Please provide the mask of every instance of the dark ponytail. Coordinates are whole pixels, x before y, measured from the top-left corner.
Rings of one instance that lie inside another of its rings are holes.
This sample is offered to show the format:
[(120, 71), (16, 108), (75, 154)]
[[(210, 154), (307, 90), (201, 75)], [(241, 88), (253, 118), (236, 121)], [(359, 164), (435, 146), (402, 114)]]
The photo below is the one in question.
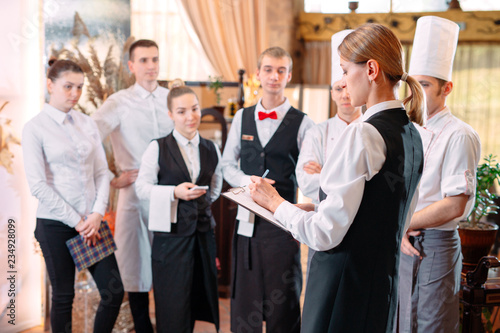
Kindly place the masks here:
[(84, 74), (80, 66), (74, 62), (70, 60), (63, 60), (65, 59), (58, 60), (53, 58), (49, 60), (48, 64), (50, 67), (47, 74), (47, 78), (53, 82), (59, 78), (63, 72), (69, 71), (71, 72)]

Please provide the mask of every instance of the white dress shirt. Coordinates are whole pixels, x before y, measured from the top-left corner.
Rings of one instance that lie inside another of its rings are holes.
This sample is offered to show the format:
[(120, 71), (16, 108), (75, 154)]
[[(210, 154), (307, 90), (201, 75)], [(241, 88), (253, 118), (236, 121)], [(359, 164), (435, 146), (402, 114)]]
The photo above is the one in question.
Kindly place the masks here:
[(105, 102), (92, 116), (98, 127), (103, 140), (110, 134), (116, 164), (119, 170), (125, 171), (139, 168), (142, 155), (151, 140), (167, 136), (173, 129), (174, 125), (167, 112), (166, 100), (169, 90), (159, 86), (152, 93), (146, 90), (137, 83), (127, 89), (121, 90), (110, 96)]
[(424, 147), (424, 166), (420, 186), (419, 197), (416, 212), (448, 196), (454, 196), (462, 194), (470, 195), (463, 215), (443, 225), (430, 229), (447, 230), (455, 230), (459, 221), (465, 219), (472, 209), (475, 201), (476, 177), (476, 170), (479, 162), (481, 146), (479, 137), (472, 127), (452, 115), (448, 107), (429, 118), (425, 128), (417, 126), (421, 135)]
[(22, 143), (25, 169), (28, 182), (31, 192), (39, 201), (36, 217), (61, 221), (71, 227), (75, 227), (82, 217), (94, 212), (104, 215), (107, 206), (109, 191), (109, 179), (107, 175), (107, 162), (96, 125), (90, 117), (72, 109), (67, 114), (46, 103), (41, 112), (25, 125), (23, 131)]
[[(149, 229), (155, 231), (170, 232), (171, 223), (177, 223), (177, 213), (178, 199), (175, 199), (174, 194), (175, 185), (158, 185), (158, 177), (159, 167), (158, 163), (159, 153), (159, 149), (158, 142), (155, 140), (150, 143), (143, 156), (139, 173), (136, 183), (136, 191), (139, 199), (149, 202)], [(182, 135), (177, 130), (173, 130), (173, 134), (189, 172), (193, 174), (193, 178), (197, 179), (199, 175), (201, 166), (200, 161), (199, 146), (200, 138), (198, 132), (193, 139), (189, 140)], [(210, 201), (213, 202), (219, 197), (222, 186), (222, 176), (221, 163), (219, 162), (212, 177), (209, 192)], [(187, 152), (189, 142), (194, 146), (194, 153), (191, 159)], [(220, 155), (219, 148), (214, 144), (217, 153), (218, 159), (220, 162)], [(192, 166), (195, 167), (194, 171)]]
[[(241, 135), (243, 109), (240, 109), (236, 114), (233, 119), (222, 158), (222, 167), (224, 178), (231, 186), (235, 187), (248, 185), (251, 181), (250, 180), (251, 175), (247, 175), (240, 169), (239, 164), (241, 149)], [(256, 106), (255, 113), (255, 118), (257, 133), (262, 147), (265, 147), (280, 125), (291, 106), (286, 97), (284, 103), (277, 107), (271, 110), (267, 110), (263, 107), (260, 99)], [(250, 237), (253, 235), (254, 215), (239, 205), (236, 219), (240, 221), (238, 234)], [(306, 131), (315, 124), (309, 117), (305, 116), (302, 121), (298, 131), (297, 140), (297, 144), (300, 151)], [(268, 112), (275, 111), (277, 115), (277, 119), (267, 118), (259, 121), (258, 112)]]
[[(298, 184), (303, 194), (310, 198), (315, 202), (319, 202), (320, 174), (309, 174), (304, 171), (304, 165), (311, 161), (317, 162), (320, 166), (324, 165), (327, 158), (331, 153), (336, 142), (345, 129), (349, 125), (337, 115), (325, 121), (310, 128), (306, 133), (299, 156), (295, 172), (297, 177)], [(360, 122), (362, 117), (357, 117), (352, 123)]]
[[(380, 111), (402, 107), (402, 103), (398, 101), (387, 101), (373, 106), (366, 111), (362, 118), (363, 122), (358, 122), (348, 126), (338, 140), (329, 156), (321, 173), (320, 180), (321, 187), (328, 197), (317, 206), (317, 212), (307, 212), (286, 201), (279, 206), (274, 214), (275, 218), (287, 228), (296, 239), (315, 250), (323, 251), (328, 250), (340, 244), (351, 225), (358, 211), (364, 192), (365, 182), (371, 180), (380, 170), (385, 163), (386, 155), (386, 145), (380, 133), (370, 124), (364, 121)], [(418, 195), (415, 193), (406, 221), (407, 226), (414, 210)]]

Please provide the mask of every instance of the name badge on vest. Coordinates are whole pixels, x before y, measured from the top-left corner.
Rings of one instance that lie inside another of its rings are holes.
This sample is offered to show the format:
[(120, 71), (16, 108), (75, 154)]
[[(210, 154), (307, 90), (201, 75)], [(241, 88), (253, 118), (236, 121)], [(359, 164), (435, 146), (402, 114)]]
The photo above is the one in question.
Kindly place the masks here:
[(243, 134), (242, 136), (242, 140), (248, 141), (252, 141), (254, 140), (254, 136), (252, 135), (247, 135)]

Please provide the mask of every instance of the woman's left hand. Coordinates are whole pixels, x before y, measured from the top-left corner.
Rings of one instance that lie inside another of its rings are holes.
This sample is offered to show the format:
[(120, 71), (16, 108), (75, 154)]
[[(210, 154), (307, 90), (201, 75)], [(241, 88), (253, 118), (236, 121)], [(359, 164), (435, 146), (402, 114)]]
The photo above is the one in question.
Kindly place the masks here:
[(103, 217), (101, 214), (97, 213), (94, 212), (86, 216), (86, 217), (82, 224), (76, 225), (76, 229), (83, 237), (88, 238), (98, 233), (99, 228)]
[(252, 183), (249, 184), (250, 193), (253, 200), (260, 205), (274, 213), (279, 205), (285, 200), (279, 195), (275, 188), (271, 186), (268, 182), (260, 177), (255, 176), (251, 176)]

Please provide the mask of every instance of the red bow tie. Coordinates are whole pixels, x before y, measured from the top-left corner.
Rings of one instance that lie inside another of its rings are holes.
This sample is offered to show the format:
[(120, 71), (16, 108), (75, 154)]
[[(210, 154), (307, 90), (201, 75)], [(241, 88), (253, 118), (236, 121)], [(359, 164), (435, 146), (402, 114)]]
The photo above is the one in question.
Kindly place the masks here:
[(276, 111), (272, 111), (268, 113), (262, 112), (258, 112), (258, 114), (259, 120), (263, 120), (267, 118), (273, 119), (277, 119), (277, 115)]

